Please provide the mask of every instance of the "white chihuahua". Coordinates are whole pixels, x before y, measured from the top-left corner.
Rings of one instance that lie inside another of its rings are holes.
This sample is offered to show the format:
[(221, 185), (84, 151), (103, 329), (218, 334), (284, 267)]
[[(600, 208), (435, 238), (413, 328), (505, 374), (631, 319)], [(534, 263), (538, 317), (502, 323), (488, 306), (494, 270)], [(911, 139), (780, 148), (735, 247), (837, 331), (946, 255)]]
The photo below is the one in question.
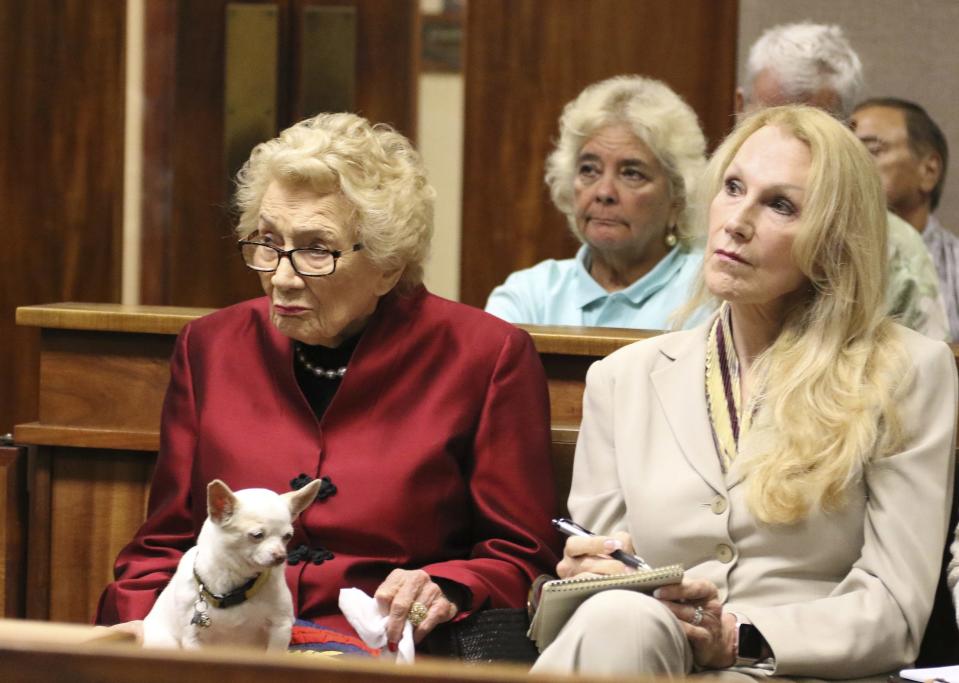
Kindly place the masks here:
[(247, 489), (233, 492), (221, 480), (213, 480), (207, 487), (208, 517), (201, 528), (196, 545), (184, 554), (174, 574), (143, 622), (143, 646), (196, 648), (208, 645), (242, 645), (281, 651), (288, 647), (294, 616), (293, 604), (283, 567), (287, 557), (286, 545), (293, 535), (293, 520), (316, 499), (321, 480), (315, 480), (299, 490), (281, 495), (265, 489)]

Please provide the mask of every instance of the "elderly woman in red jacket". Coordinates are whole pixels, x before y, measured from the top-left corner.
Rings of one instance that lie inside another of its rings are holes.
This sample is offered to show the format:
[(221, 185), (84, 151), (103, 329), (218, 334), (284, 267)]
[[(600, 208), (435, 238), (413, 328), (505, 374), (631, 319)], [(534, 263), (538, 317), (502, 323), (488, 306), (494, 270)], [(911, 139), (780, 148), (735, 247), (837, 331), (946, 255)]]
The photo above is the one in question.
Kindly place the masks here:
[(433, 296), (420, 283), (432, 229), (433, 192), (417, 153), (400, 133), (349, 114), (323, 114), (296, 124), (275, 139), (257, 146), (238, 177), (239, 248), (246, 265), (258, 274), (266, 296), (223, 309), (188, 325), (177, 340), (162, 418), (161, 446), (145, 524), (118, 557), (113, 581), (102, 596), (96, 621), (107, 624), (140, 619), (146, 614), (205, 519), (205, 486), (218, 477), (234, 488), (265, 487), (281, 492), (319, 478), (325, 482), (318, 499), (299, 517), (286, 573), (298, 617), (322, 627), (353, 633), (336, 606), (340, 587), (358, 587), (375, 596), (392, 615), (386, 634), (395, 645), (413, 603), (421, 603), (428, 610), (413, 632), (418, 642), (437, 625), (486, 608), (523, 606), (531, 579), (552, 567), (554, 537), (548, 522), (554, 508), (549, 451), (549, 407), (543, 370), (528, 334), (481, 311)]

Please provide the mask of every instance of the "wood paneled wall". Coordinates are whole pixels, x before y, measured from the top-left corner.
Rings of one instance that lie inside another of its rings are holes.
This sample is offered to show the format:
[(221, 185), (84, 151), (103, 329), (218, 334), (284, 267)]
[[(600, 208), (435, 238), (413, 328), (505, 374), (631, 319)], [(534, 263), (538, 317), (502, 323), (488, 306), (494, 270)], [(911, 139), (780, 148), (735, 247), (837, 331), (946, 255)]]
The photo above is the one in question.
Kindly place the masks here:
[[(234, 249), (230, 208), (232, 187), (224, 151), (224, 93), (225, 19), (228, 0), (146, 0), (146, 84), (148, 107), (145, 113), (143, 235), (144, 251), (141, 274), (141, 303), (220, 307), (261, 293), (258, 282), (242, 264)], [(314, 112), (303, 111), (297, 85), (301, 69), (299, 38), (303, 10), (311, 6), (355, 6), (357, 31), (354, 111), (378, 122), (388, 122), (409, 136), (415, 131), (418, 6), (417, 0), (272, 0), (279, 13), (277, 131)]]
[(27, 449), (23, 447), (11, 447), (0, 445), (0, 617), (13, 618), (25, 616), (25, 582), (27, 538), (26, 530), (27, 510)]
[(125, 3), (109, 0), (0, 0), (0, 221), (4, 240), (0, 253), (0, 434), (10, 431), (14, 423), (35, 418), (36, 332), (14, 327), (14, 311), (17, 306), (58, 300), (119, 301), (123, 172)]
[(662, 79), (696, 109), (710, 143), (715, 145), (730, 128), (734, 92), (738, 2), (733, 0), (593, 0), (582, 2), (560, 0), (481, 0), (467, 5), (465, 76), (466, 84), (461, 300), (482, 307), (490, 291), (511, 272), (548, 258), (568, 258), (578, 247), (563, 218), (551, 204), (543, 179), (544, 160), (558, 134), (557, 122), (563, 106), (588, 84), (617, 74), (636, 73)]

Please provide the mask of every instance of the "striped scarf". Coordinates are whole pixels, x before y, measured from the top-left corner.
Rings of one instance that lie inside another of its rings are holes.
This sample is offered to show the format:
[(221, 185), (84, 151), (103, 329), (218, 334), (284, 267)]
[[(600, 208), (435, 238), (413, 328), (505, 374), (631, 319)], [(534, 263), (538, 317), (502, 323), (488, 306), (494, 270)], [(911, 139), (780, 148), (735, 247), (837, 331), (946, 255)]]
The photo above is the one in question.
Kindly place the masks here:
[(755, 410), (755, 403), (751, 400), (747, 410), (742, 409), (741, 401), (739, 361), (734, 348), (729, 304), (724, 302), (708, 334), (707, 341), (705, 371), (705, 392), (710, 422), (724, 472), (728, 471), (738, 452), (741, 438), (748, 432)]

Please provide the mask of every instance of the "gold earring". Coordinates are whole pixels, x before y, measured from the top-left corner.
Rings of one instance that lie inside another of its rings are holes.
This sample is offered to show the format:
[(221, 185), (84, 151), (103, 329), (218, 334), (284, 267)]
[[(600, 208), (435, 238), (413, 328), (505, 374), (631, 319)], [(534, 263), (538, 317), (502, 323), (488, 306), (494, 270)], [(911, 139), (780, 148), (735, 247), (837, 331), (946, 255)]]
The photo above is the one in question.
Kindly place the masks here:
[(673, 227), (668, 228), (664, 236), (664, 243), (667, 248), (671, 249), (677, 245), (678, 239), (676, 232), (676, 226), (671, 226)]

